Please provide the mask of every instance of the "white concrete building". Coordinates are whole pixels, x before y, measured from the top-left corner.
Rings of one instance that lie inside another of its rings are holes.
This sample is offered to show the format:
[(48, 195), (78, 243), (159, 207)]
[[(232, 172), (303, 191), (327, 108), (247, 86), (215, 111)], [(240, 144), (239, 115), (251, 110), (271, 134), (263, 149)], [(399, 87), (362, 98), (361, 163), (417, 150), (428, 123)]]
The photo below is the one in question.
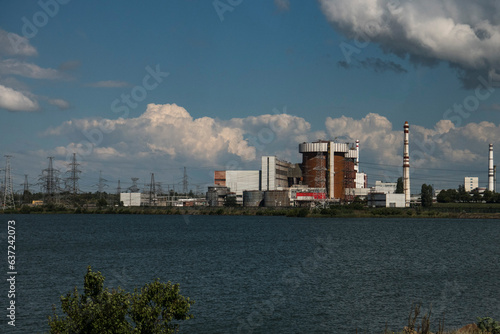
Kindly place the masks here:
[(464, 180), (464, 185), (465, 191), (470, 192), (475, 189), (477, 189), (479, 185), (478, 178), (479, 177), (465, 177)]
[(261, 191), (274, 190), (281, 190), (289, 186), (288, 178), (290, 169), (294, 168), (294, 165), (286, 161), (280, 160), (275, 156), (263, 156), (261, 161), (262, 161), (261, 169), (262, 173), (261, 184)]
[(387, 193), (386, 194), (382, 193), (373, 193), (368, 196), (368, 205), (374, 207), (385, 207), (404, 208), (406, 205), (405, 194)]
[(260, 175), (261, 175), (259, 170), (226, 170), (226, 185), (230, 190), (232, 192), (236, 193), (236, 197), (242, 197), (244, 190), (260, 190)]
[(120, 193), (120, 202), (123, 202), (123, 205), (128, 207), (129, 206), (140, 206), (141, 204), (141, 193)]
[(373, 192), (380, 193), (388, 194), (392, 194), (396, 192), (397, 184), (398, 183), (389, 183), (380, 181), (376, 181), (375, 184), (375, 186), (373, 188)]

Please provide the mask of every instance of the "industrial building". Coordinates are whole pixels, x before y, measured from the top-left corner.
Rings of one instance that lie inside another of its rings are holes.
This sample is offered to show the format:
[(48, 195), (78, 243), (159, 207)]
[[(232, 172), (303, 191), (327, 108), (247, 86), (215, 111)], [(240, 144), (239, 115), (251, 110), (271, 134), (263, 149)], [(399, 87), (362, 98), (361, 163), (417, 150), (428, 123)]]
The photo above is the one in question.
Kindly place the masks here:
[(224, 186), (230, 188), (230, 191), (235, 193), (238, 199), (242, 201), (243, 191), (246, 190), (260, 190), (261, 180), (261, 172), (258, 170), (229, 170), (225, 171), (214, 171), (214, 185)]
[(464, 178), (464, 188), (466, 192), (470, 192), (478, 188), (479, 186), (479, 181), (478, 177), (468, 177), (468, 176)]
[(368, 197), (368, 206), (375, 207), (385, 207), (398, 208), (402, 208), (406, 207), (405, 194), (403, 193), (399, 194), (393, 193), (371, 193)]
[(289, 187), (295, 184), (299, 184), (302, 176), (301, 170), (298, 164), (293, 164), (289, 162), (278, 159), (276, 156), (263, 156), (261, 160), (262, 161), (261, 168), (262, 173), (261, 190), (265, 191), (270, 190), (281, 190)]
[(120, 202), (123, 202), (123, 206), (141, 206), (142, 202), (141, 200), (141, 196), (142, 194), (138, 192), (136, 193), (131, 192), (129, 193), (120, 193)]
[(376, 180), (375, 185), (373, 188), (373, 192), (378, 193), (382, 193), (389, 194), (396, 193), (397, 183), (393, 183), (378, 181), (377, 182)]
[(307, 185), (311, 188), (317, 188), (324, 189), (323, 193), (327, 199), (344, 200), (348, 199), (346, 195), (346, 189), (352, 188), (356, 188), (357, 173), (358, 165), (359, 143), (357, 147), (348, 143), (338, 143), (331, 141), (320, 141), (299, 144), (299, 151), (302, 155), (302, 167), (303, 183)]

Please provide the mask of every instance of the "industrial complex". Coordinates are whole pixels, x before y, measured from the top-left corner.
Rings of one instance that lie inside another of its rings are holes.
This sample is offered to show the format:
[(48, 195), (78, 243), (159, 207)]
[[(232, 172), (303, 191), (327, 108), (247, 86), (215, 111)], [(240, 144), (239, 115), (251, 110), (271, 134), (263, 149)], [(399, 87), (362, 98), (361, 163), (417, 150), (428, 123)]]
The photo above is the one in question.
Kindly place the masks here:
[[(260, 170), (215, 170), (213, 174), (213, 184), (209, 185), (205, 197), (188, 196), (187, 172), (184, 166), (183, 191), (179, 194), (174, 191), (163, 192), (160, 185), (154, 179), (154, 173), (151, 174), (151, 181), (141, 193), (137, 183), (138, 178), (132, 178), (133, 185), (122, 192), (119, 179), (114, 202), (124, 206), (208, 206), (239, 205), (247, 207), (286, 207), (290, 206), (321, 207), (336, 203), (340, 204), (352, 202), (356, 199), (363, 199), (370, 207), (409, 207), (418, 199), (410, 195), (410, 125), (405, 121), (403, 128), (403, 137), (402, 176), (399, 188), (397, 183), (375, 181), (373, 187), (368, 187), (368, 175), (360, 170), (360, 140), (351, 143), (332, 140), (321, 140), (299, 143), (297, 149), (301, 157), (301, 162), (289, 162), (272, 155), (261, 156)], [(42, 171), (39, 184), (43, 190), (43, 201), (39, 199), (33, 201), (32, 205), (59, 202), (59, 194), (64, 193), (66, 197), (75, 199), (80, 192), (78, 185), (80, 170), (74, 153), (72, 160), (68, 165), (68, 170), (64, 188), (60, 188), (58, 172), (52, 165), (53, 158), (49, 156), (49, 167)], [(493, 144), (489, 143), (488, 160), (488, 179), (487, 188), (479, 188), (479, 179), (475, 176), (464, 176), (463, 189), (467, 192), (496, 192), (496, 169), (493, 158)], [(14, 194), (10, 166), (10, 156), (6, 156), (5, 176), (0, 190), (2, 194), (0, 198), (2, 209), (15, 207)], [(103, 178), (99, 175), (98, 194), (102, 195), (106, 186)], [(26, 174), (23, 194), (29, 192)]]
[[(412, 200), (410, 192), (410, 125), (405, 121), (403, 128), (404, 132), (403, 153), (403, 188), (401, 193), (397, 193), (396, 188), (397, 184), (376, 181), (375, 186), (368, 188), (367, 175), (360, 171), (359, 157), (360, 153), (360, 140), (353, 143), (341, 143), (333, 141), (321, 140), (310, 142), (303, 142), (298, 145), (298, 151), (302, 156), (302, 161), (298, 163), (293, 163), (281, 160), (275, 156), (262, 156), (261, 170), (220, 170), (214, 172), (214, 185), (208, 188), (207, 197), (207, 203), (211, 206), (223, 206), (229, 197), (238, 204), (245, 206), (321, 206), (332, 203), (348, 203), (353, 201), (356, 197), (367, 200), (368, 206), (383, 207), (410, 207)], [(493, 148), (490, 143), (488, 179), (488, 190), (495, 191), (494, 184)], [(466, 177), (463, 183), (468, 192), (478, 188), (478, 177)]]

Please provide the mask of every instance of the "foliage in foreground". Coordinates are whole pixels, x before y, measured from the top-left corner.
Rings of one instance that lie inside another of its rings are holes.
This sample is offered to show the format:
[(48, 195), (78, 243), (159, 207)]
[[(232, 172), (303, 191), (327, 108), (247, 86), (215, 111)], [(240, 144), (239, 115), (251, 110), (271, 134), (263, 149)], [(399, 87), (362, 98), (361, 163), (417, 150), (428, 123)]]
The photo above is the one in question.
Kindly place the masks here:
[(481, 318), (479, 317), (477, 318), (478, 322), (477, 325), (480, 330), (493, 334), (500, 334), (500, 324), (499, 322), (494, 320), (490, 317)]
[[(421, 308), (421, 303), (412, 304), (406, 325), (401, 332), (395, 332), (388, 330), (387, 325), (383, 334), (433, 334), (430, 330), (431, 324), (430, 318), (431, 320), (432, 306), (427, 313), (424, 313), (420, 318)], [(444, 316), (438, 321), (438, 328), (436, 334), (500, 334), (500, 323), (489, 317), (482, 318), (478, 317), (477, 320), (477, 324), (470, 324), (459, 330), (445, 331), (444, 326)]]
[(132, 333), (150, 334), (176, 333), (180, 327), (177, 321), (190, 319), (194, 316), (189, 313), (190, 307), (195, 302), (179, 294), (179, 284), (163, 283), (158, 280), (144, 285), (142, 289), (136, 289), (131, 295), (120, 288), (110, 290), (104, 287), (104, 278), (100, 272), (93, 272), (89, 265), (84, 280), (84, 289), (83, 294), (78, 293), (76, 286), (73, 292), (61, 297), (61, 307), (66, 316), (57, 316), (55, 306), (53, 306), (53, 317), (49, 316), (50, 333), (56, 334), (69, 333), (86, 333), (90, 334), (113, 333), (125, 334)]

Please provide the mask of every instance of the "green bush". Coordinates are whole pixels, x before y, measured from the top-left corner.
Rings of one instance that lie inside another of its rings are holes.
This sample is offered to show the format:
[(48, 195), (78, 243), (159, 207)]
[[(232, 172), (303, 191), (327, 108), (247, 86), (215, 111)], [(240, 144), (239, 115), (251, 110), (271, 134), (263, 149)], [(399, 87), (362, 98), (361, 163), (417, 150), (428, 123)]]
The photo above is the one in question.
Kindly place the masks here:
[(500, 324), (499, 322), (494, 320), (490, 317), (486, 317), (482, 318), (478, 317), (477, 320), (478, 320), (477, 325), (478, 327), (481, 331), (493, 334), (500, 334)]
[(104, 288), (104, 278), (100, 272), (93, 272), (89, 266), (85, 276), (83, 294), (79, 293), (76, 287), (73, 292), (61, 297), (61, 307), (66, 316), (58, 316), (54, 305), (53, 310), (53, 316), (48, 317), (51, 334), (60, 333), (85, 333), (92, 334), (111, 333), (128, 334), (135, 333), (139, 334), (154, 333), (176, 333), (179, 328), (178, 321), (192, 319), (193, 315), (189, 313), (191, 305), (195, 302), (179, 294), (179, 284), (161, 283), (158, 279), (140, 289), (135, 289), (134, 293), (128, 293), (120, 288), (111, 290)]

